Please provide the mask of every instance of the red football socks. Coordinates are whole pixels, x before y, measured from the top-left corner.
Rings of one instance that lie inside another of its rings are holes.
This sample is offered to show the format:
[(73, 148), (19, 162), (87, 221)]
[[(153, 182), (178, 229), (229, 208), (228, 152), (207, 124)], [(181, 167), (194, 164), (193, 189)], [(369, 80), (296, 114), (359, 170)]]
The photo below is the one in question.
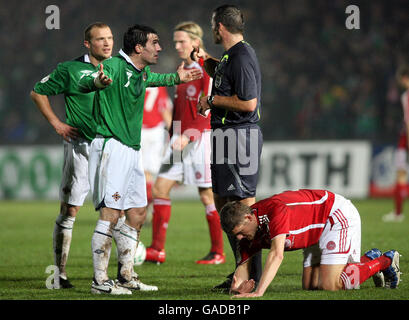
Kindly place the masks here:
[(347, 264), (344, 270), (341, 274), (341, 281), (342, 279), (344, 289), (352, 289), (357, 287), (371, 277), (376, 273), (387, 268), (391, 264), (391, 260), (386, 256), (382, 256), (373, 260), (363, 256), (361, 259), (361, 263), (353, 263)]
[(220, 222), (220, 218), (214, 204), (211, 204), (206, 206), (206, 217), (208, 224), (211, 241), (211, 248), (210, 252), (214, 252), (219, 254), (223, 254), (223, 235), (221, 226)]
[(152, 231), (152, 242), (151, 247), (159, 251), (164, 249), (166, 238), (166, 234), (171, 214), (171, 202), (169, 199), (153, 198), (153, 208)]
[(395, 187), (394, 196), (395, 209), (395, 213), (398, 215), (401, 214), (404, 200), (407, 195), (407, 188), (406, 184), (401, 184), (397, 183)]

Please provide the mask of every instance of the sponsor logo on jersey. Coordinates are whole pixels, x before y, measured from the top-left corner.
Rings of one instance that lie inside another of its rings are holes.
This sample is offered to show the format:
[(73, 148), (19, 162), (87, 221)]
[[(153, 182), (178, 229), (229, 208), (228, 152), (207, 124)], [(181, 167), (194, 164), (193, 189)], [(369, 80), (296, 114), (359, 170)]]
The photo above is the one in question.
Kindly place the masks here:
[(258, 216), (258, 217), (260, 224), (268, 224), (270, 221), (267, 215), (261, 215), (263, 216)]
[(47, 76), (43, 78), (40, 82), (43, 83), (47, 82), (49, 80), (50, 76), (51, 75), (47, 75)]
[(82, 70), (80, 71), (81, 77), (80, 75), (80, 80), (84, 77), (90, 75), (94, 78), (96, 78), (97, 77), (99, 73), (98, 71), (86, 70)]

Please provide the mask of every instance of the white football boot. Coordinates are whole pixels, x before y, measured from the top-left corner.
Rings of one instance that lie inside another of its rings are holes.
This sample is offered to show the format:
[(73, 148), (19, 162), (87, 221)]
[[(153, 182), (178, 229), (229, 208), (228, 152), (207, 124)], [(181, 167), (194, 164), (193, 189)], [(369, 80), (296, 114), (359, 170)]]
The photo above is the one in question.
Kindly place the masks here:
[(157, 286), (149, 285), (145, 284), (139, 280), (139, 277), (137, 273), (133, 271), (132, 277), (131, 281), (126, 281), (122, 277), (122, 282), (117, 279), (115, 282), (117, 285), (131, 290), (148, 291), (158, 291), (158, 287)]
[(95, 281), (92, 282), (91, 289), (91, 293), (96, 294), (102, 294), (121, 295), (131, 295), (132, 293), (131, 291), (122, 286), (118, 286), (113, 280), (107, 280), (100, 284), (99, 284)]

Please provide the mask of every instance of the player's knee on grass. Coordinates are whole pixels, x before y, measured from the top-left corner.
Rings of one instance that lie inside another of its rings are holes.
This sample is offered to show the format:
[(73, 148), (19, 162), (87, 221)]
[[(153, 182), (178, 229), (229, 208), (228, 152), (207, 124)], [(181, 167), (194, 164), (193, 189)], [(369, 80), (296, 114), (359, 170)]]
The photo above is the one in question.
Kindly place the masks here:
[(318, 288), (321, 290), (334, 291), (341, 290), (343, 287), (342, 282), (340, 276), (342, 272), (345, 267), (345, 265), (320, 265), (319, 281)]
[(304, 267), (303, 271), (302, 282), (302, 288), (305, 290), (316, 290), (318, 289), (319, 279), (319, 265), (315, 265), (317, 266)]

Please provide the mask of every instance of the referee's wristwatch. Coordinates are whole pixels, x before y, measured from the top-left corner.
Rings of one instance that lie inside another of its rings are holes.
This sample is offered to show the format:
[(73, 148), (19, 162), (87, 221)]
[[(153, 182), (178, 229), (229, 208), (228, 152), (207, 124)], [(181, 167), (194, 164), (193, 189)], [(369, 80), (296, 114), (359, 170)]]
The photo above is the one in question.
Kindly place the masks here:
[(208, 95), (207, 102), (208, 103), (210, 107), (214, 107), (214, 106), (213, 102), (215, 97), (214, 95), (210, 95), (209, 97)]

